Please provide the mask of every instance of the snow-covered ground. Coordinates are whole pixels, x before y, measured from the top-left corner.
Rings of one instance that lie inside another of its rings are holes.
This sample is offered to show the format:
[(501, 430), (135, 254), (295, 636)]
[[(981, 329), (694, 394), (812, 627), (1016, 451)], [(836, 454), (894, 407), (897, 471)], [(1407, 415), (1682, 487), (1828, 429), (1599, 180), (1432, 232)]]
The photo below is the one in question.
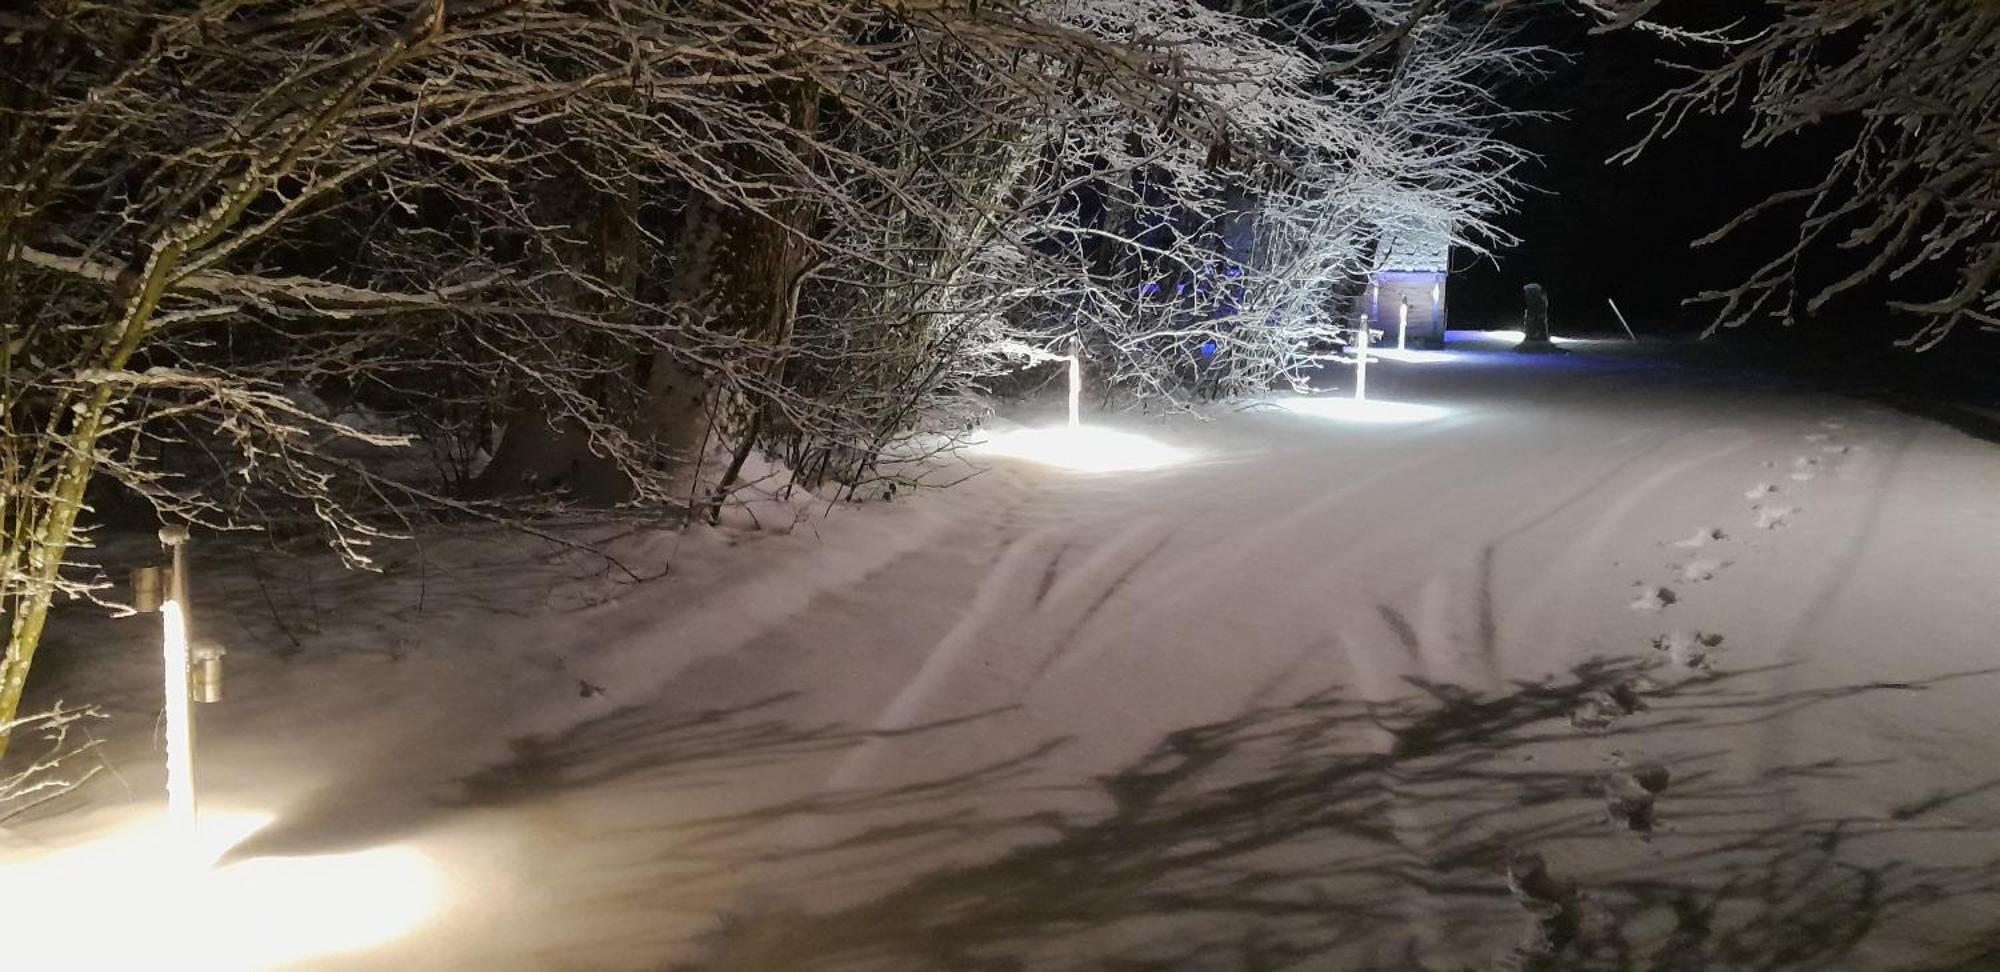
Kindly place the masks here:
[(179, 940), (209, 968), (850, 970), (1091, 969), (1986, 969), (2000, 961), (2000, 447), (1897, 413), (1607, 344), (1530, 357), (1460, 336), (1455, 351), (1372, 367), (1371, 394), (1431, 409), (1356, 411), (1324, 401), (1115, 426), (1170, 448), (1120, 468), (1129, 440), (1066, 442), (1087, 473), (992, 454), (957, 488), (812, 518), (790, 533), (575, 526), (631, 570), (525, 538), (466, 531), (399, 550), (387, 577), (342, 576), (322, 562), (232, 558), (207, 565), (194, 595), (198, 624), (230, 646), (228, 701), (199, 709), (202, 804), (220, 868), (190, 879), (159, 862), (153, 621), (63, 617), (46, 684), (117, 712), (104, 749), (115, 767), (67, 807), (0, 836), (1, 947), (26, 967), (127, 968)]

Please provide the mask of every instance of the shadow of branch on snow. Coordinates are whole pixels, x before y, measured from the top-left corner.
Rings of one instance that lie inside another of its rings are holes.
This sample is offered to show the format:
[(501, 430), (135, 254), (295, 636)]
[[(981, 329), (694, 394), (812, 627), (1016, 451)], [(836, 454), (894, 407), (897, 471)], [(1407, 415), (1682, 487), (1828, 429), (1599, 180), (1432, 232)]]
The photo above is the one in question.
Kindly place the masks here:
[[(2000, 894), (2000, 847), (1952, 865), (1909, 863), (1871, 847), (1915, 834), (1989, 835), (2000, 820), (1927, 820), (1924, 806), (1883, 819), (1846, 819), (1777, 810), (1791, 781), (1858, 770), (1838, 760), (1764, 769), (1752, 779), (1728, 778), (1716, 752), (1656, 765), (1551, 765), (1534, 751), (1579, 736), (1571, 718), (1611, 706), (1640, 724), (1601, 738), (1623, 742), (1677, 728), (1758, 721), (1876, 692), (1920, 691), (1939, 680), (1757, 696), (1733, 688), (1740, 675), (1711, 676), (1672, 687), (1651, 687), (1639, 663), (1591, 662), (1558, 679), (1484, 697), (1435, 683), (1392, 705), (1355, 702), (1335, 691), (1169, 734), (1142, 758), (1097, 782), (1110, 812), (1082, 819), (953, 821), (953, 830), (1042, 826), (1054, 834), (978, 864), (940, 866), (862, 900), (826, 908), (820, 901), (735, 915), (705, 940), (689, 971), (1056, 968), (1272, 970), (1299, 966), (1351, 969), (1485, 968), (1675, 972), (1842, 968), (1888, 923), (1942, 901)], [(1959, 928), (1959, 941), (1976, 943), (1925, 968), (1984, 968), (1999, 955), (1993, 929)], [(1592, 875), (1591, 858), (1609, 855), (1634, 863)], [(914, 823), (894, 836), (912, 840), (925, 826)]]
[[(1912, 692), (1992, 672), (1771, 694), (1752, 688), (1760, 669), (1657, 685), (1652, 664), (1595, 660), (1555, 678), (1485, 695), (1425, 681), (1394, 703), (1355, 701), (1338, 688), (1173, 732), (1115, 771), (1067, 789), (1062, 812), (1019, 796), (1046, 792), (1067, 740), (1050, 740), (969, 765), (946, 765), (887, 786), (828, 786), (826, 766), (858, 748), (982, 731), (989, 712), (887, 733), (788, 718), (791, 694), (694, 712), (662, 703), (626, 707), (550, 735), (514, 741), (512, 757), (394, 809), (359, 807), (350, 786), (334, 787), (231, 855), (310, 853), (419, 830), (471, 810), (523, 815), (548, 848), (533, 880), (563, 915), (603, 925), (530, 947), (551, 968), (582, 964), (605, 933), (634, 956), (696, 955), (676, 968), (693, 972), (1027, 969), (1495, 969), (1622, 972), (1853, 968), (1904, 919), (1943, 903), (2000, 902), (2000, 821), (1980, 814), (1978, 797), (2000, 781), (1923, 795), (1876, 818), (1820, 813), (1794, 799), (1800, 788), (1869, 771), (1871, 764), (1847, 758), (1762, 766), (1720, 747), (1643, 761), (1630, 754), (1651, 741), (1684, 748), (1704, 730), (1758, 723), (1885, 693)], [(2000, 959), (2000, 922), (1950, 931), (1956, 952), (1899, 962), (1895, 969), (1984, 969)], [(1966, 852), (1941, 864), (1933, 840)], [(1920, 861), (1904, 853), (1914, 841), (1933, 851)]]

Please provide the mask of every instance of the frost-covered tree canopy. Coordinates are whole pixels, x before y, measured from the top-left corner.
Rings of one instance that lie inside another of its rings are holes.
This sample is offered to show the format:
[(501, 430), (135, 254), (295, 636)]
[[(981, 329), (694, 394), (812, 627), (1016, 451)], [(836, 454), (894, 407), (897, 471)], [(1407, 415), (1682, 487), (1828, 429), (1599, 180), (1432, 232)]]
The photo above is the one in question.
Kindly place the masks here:
[[(1961, 324), (2000, 328), (2000, 179), (2000, 93), (2000, 7), (1982, 0), (1828, 0), (1824, 2), (1768, 2), (1745, 12), (1771, 21), (1765, 26), (1696, 33), (1661, 26), (1646, 19), (1674, 12), (1671, 0), (1582, 0), (1611, 26), (1646, 26), (1697, 48), (1694, 78), (1653, 105), (1654, 129), (1631, 153), (1675, 132), (1690, 115), (1747, 112), (1746, 147), (1766, 146), (1807, 129), (1835, 124), (1852, 131), (1852, 141), (1813, 179), (1770, 198), (1702, 241), (1713, 242), (1755, 223), (1798, 224), (1792, 242), (1736, 287), (1702, 295), (1720, 304), (1718, 328), (1769, 314), (1789, 323), (1864, 283), (1956, 277), (1939, 292), (1891, 305), (1922, 320), (1906, 343), (1933, 348)], [(1843, 267), (1829, 282), (1803, 285), (1796, 271), (1803, 257), (1830, 251), (1839, 254)]]
[(1446, 225), (1475, 248), (1508, 195), (1509, 149), (1493, 139), (1489, 82), (1526, 61), (1482, 6), (1421, 0), (1226, 5), (1195, 0), (263, 0), (36, 1), (0, 14), (0, 387), (7, 422), (0, 598), (11, 628), (0, 724), (10, 715), (53, 593), (91, 588), (63, 566), (107, 480), (170, 517), (226, 528), (316, 523), (355, 564), (396, 523), (421, 511), (496, 516), (525, 499), (712, 510), (727, 500), (752, 452), (766, 454), (805, 488), (853, 489), (886, 476), (877, 459), (915, 442), (949, 445), (1013, 377), (1080, 339), (1099, 382), (1154, 403), (1296, 383), (1343, 325), (1332, 308), (1382, 257), (1381, 240), (1411, 225)]

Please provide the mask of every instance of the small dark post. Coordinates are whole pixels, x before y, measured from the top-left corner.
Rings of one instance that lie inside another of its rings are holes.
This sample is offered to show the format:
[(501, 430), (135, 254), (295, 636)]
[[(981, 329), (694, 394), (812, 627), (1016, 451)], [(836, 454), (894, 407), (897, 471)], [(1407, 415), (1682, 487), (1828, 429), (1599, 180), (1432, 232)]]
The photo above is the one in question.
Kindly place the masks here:
[(1523, 326), (1524, 337), (1516, 349), (1524, 351), (1540, 351), (1553, 349), (1550, 332), (1548, 301), (1545, 289), (1539, 283), (1529, 283), (1524, 288), (1525, 308)]

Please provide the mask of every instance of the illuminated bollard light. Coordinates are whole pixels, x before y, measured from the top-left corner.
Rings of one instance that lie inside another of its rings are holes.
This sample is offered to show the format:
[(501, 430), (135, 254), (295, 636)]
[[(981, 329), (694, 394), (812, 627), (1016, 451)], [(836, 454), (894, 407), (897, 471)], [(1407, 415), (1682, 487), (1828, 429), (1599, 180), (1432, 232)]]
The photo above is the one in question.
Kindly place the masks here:
[(1069, 376), (1068, 397), (1068, 426), (1073, 429), (1080, 427), (1081, 368), (1080, 361), (1082, 349), (1082, 342), (1079, 336), (1072, 335), (1069, 344), (1068, 367)]
[(196, 838), (197, 814), (194, 785), (193, 744), (190, 683), (190, 658), (184, 612), (178, 601), (169, 599), (162, 605), (165, 716), (166, 782), (169, 822), (177, 838), (184, 840), (191, 852)]
[(1068, 360), (1069, 381), (1068, 396), (1068, 427), (1077, 429), (1080, 425), (1080, 400), (1081, 386), (1080, 363), (1077, 357), (1073, 353)]
[(161, 612), (163, 624), (163, 689), (165, 700), (165, 738), (169, 821), (174, 831), (186, 841), (191, 853), (195, 845), (198, 813), (195, 793), (194, 764), (194, 732), (191, 707), (193, 662), (189, 646), (187, 606), (186, 548), (190, 535), (186, 525), (164, 525), (159, 532), (159, 541), (171, 551), (172, 567)]
[(1367, 369), (1370, 341), (1370, 322), (1368, 314), (1361, 315), (1357, 338), (1357, 351), (1355, 401), (1366, 401), (1366, 389)]
[(1401, 299), (1399, 306), (1399, 321), (1397, 339), (1397, 351), (1407, 350), (1406, 339), (1410, 304), (1407, 295)]

